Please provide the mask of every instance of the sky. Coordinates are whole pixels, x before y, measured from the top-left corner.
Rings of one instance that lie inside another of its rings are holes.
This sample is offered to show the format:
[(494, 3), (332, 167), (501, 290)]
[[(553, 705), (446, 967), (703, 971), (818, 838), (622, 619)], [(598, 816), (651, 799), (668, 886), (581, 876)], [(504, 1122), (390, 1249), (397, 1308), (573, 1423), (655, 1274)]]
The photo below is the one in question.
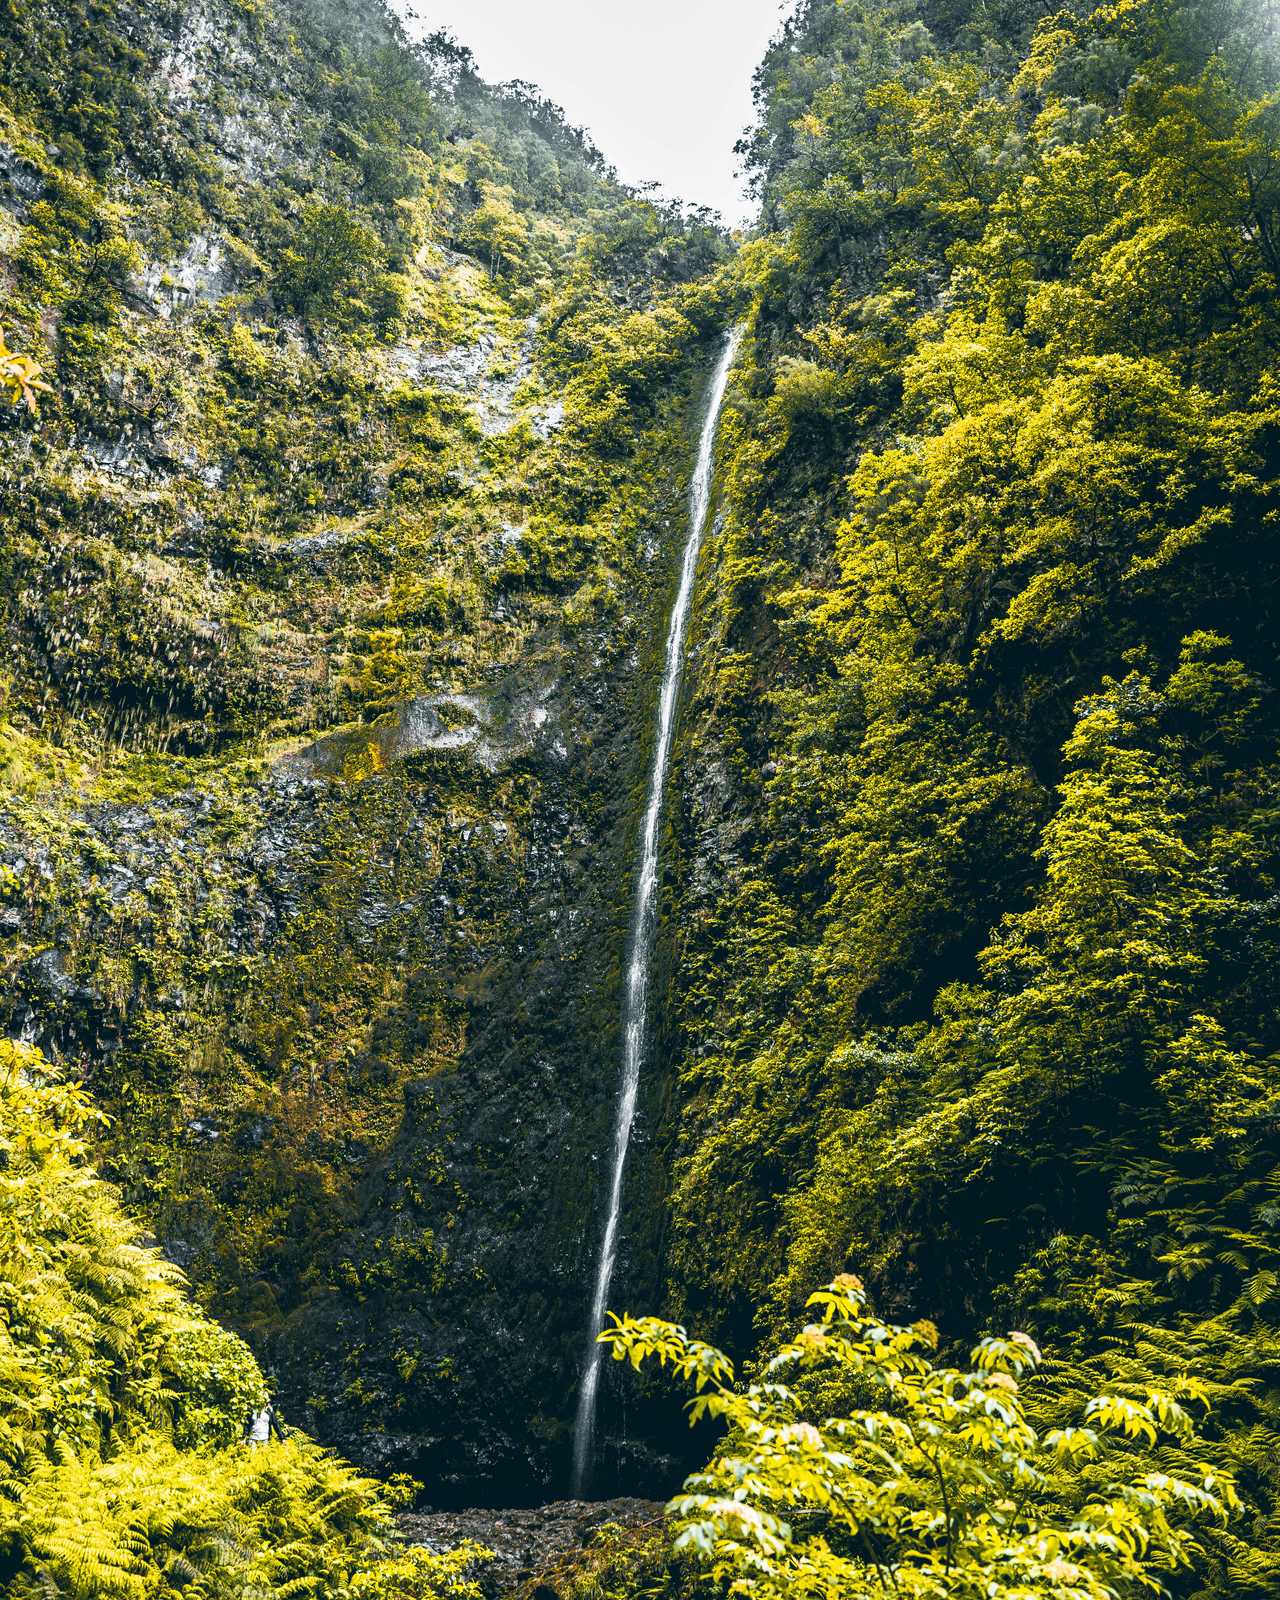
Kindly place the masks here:
[(752, 118), (751, 79), (769, 41), (792, 6), (779, 0), (392, 0), (415, 32), (446, 28), (474, 52), (481, 76), (492, 82), (524, 78), (565, 109), (570, 124), (584, 127), (626, 184), (656, 181), (666, 196), (718, 209), (731, 226), (747, 221), (751, 210), (738, 181), (733, 146)]

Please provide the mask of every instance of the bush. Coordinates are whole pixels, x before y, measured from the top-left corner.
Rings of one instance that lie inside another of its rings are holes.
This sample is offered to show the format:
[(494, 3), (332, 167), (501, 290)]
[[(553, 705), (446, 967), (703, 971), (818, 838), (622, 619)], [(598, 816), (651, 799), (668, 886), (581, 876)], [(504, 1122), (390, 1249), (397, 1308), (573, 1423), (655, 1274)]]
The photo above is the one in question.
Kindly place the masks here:
[(311, 324), (349, 330), (364, 320), (382, 326), (402, 315), (407, 293), (404, 279), (387, 271), (387, 255), (376, 232), (343, 207), (324, 203), (310, 203), (304, 209), (289, 246), (283, 252), (273, 288), (278, 302)]
[[(1196, 1440), (1191, 1418), (1177, 1397), (1160, 1391), (1100, 1396), (1089, 1402), (1082, 1423), (1039, 1436), (1028, 1421), (1019, 1380), (1039, 1366), (1039, 1351), (1024, 1333), (981, 1341), (966, 1372), (934, 1364), (939, 1333), (928, 1321), (908, 1327), (885, 1324), (868, 1311), (860, 1281), (845, 1274), (808, 1301), (821, 1315), (766, 1363), (760, 1381), (741, 1388), (724, 1354), (657, 1319), (623, 1320), (600, 1336), (636, 1367), (655, 1356), (696, 1386), (690, 1418), (718, 1417), (729, 1431), (713, 1462), (672, 1503), (678, 1555), (686, 1554), (734, 1593), (766, 1600), (796, 1600), (796, 1596), (890, 1594), (927, 1600), (1027, 1600), (1106, 1600), (1159, 1588), (1158, 1576), (1190, 1563), (1197, 1521), (1224, 1521), (1237, 1502), (1232, 1482), (1192, 1464)], [(1188, 1379), (1182, 1399), (1202, 1399), (1202, 1388)], [(1171, 1444), (1188, 1474), (1172, 1471)], [(814, 1423), (834, 1403), (841, 1411)]]
[(299, 1433), (254, 1449), (242, 1443), (248, 1414), (267, 1400), (263, 1375), (243, 1341), (204, 1318), (183, 1292), (181, 1274), (149, 1245), (86, 1160), (86, 1135), (101, 1118), (80, 1090), (59, 1082), (38, 1053), (3, 1041), (0, 1052), (0, 1584), (13, 1600), (169, 1600), (182, 1594), (216, 1600), (285, 1594), (339, 1600), (479, 1600), (468, 1572), (486, 1553), (470, 1543), (444, 1556), (402, 1547), (392, 1516), (408, 1485), (384, 1486), (362, 1477)]

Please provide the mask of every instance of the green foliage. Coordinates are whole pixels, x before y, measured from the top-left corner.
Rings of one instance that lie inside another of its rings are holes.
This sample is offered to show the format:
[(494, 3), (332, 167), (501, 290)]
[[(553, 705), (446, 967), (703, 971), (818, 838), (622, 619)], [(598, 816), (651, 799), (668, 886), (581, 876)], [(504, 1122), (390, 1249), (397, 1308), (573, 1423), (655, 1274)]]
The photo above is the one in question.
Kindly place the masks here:
[[(677, 1555), (685, 1554), (731, 1593), (755, 1596), (870, 1594), (1021, 1600), (1115, 1600), (1116, 1595), (1160, 1592), (1162, 1578), (1201, 1555), (1198, 1525), (1225, 1522), (1238, 1503), (1231, 1479), (1195, 1461), (1198, 1442), (1188, 1404), (1203, 1402), (1203, 1387), (1188, 1377), (1176, 1395), (1156, 1389), (1095, 1396), (1076, 1423), (1041, 1434), (1030, 1424), (1020, 1382), (1041, 1363), (1038, 1348), (1025, 1334), (985, 1339), (973, 1350), (969, 1371), (940, 1366), (933, 1359), (939, 1337), (931, 1322), (890, 1326), (870, 1313), (859, 1280), (846, 1274), (808, 1300), (821, 1316), (763, 1364), (758, 1381), (740, 1388), (729, 1358), (668, 1322), (625, 1318), (600, 1336), (636, 1368), (654, 1357), (699, 1391), (690, 1405), (691, 1421), (714, 1416), (728, 1431), (707, 1471), (692, 1476), (671, 1506)], [(818, 1422), (809, 1419), (834, 1403), (844, 1408)]]
[[(552, 1413), (572, 1351), (567, 1331), (502, 1364), (495, 1397), (478, 1308), (500, 1278), (479, 1259), (522, 1228), (520, 1303), (543, 1305), (553, 1222), (504, 1182), (469, 1194), (459, 1172), (495, 1168), (465, 1127), (405, 1118), (414, 1094), (476, 1069), (519, 993), (540, 1014), (563, 983), (568, 1028), (531, 1020), (514, 1046), (567, 1100), (577, 1096), (606, 1007), (614, 872), (589, 870), (592, 911), (565, 942), (567, 883), (542, 893), (546, 840), (572, 837), (576, 872), (604, 854), (631, 737), (634, 666), (656, 630), (684, 494), (691, 395), (728, 299), (691, 284), (728, 249), (720, 229), (621, 187), (586, 138), (528, 85), (486, 86), (463, 49), (440, 35), (415, 44), (380, 0), (212, 0), (198, 8), (120, 0), (0, 4), (0, 315), (9, 347), (45, 368), (39, 416), (0, 403), (0, 624), (7, 646), (0, 726), (0, 951), (12, 1032), (27, 1028), (86, 1080), (111, 1119), (93, 1138), (126, 1200), (189, 1271), (203, 1301), (270, 1348), (293, 1415), (312, 1400), (330, 1439), (382, 1427), (417, 1476), (498, 1460), (501, 1428), (546, 1478), (561, 1443)], [(169, 1343), (183, 1396), (169, 1419), (177, 1447), (232, 1438), (250, 1370), (204, 1324)], [(538, 732), (524, 692), (551, 688), (560, 730)], [(372, 1182), (408, 1131), (403, 1176)], [(560, 733), (586, 763), (543, 760)]]
[[(146, 133), (150, 108), (145, 76), (146, 56), (137, 46), (134, 28), (137, 8), (124, 0), (74, 0), (54, 13), (34, 0), (6, 0), (0, 34), (0, 67), (8, 93), (24, 111), (37, 109), (48, 116), (48, 132), (56, 138), (65, 164), (102, 178), (122, 156), (127, 145)], [(172, 25), (179, 15), (177, 8), (163, 3), (157, 9), (161, 25)]]
[(564, 1600), (638, 1600), (642, 1597), (686, 1595), (696, 1593), (696, 1580), (686, 1564), (673, 1561), (667, 1529), (661, 1517), (639, 1524), (608, 1522), (595, 1529), (582, 1547), (569, 1549), (525, 1581), (519, 1592), (520, 1600), (531, 1600), (549, 1590)]
[[(525, 1148), (434, 1122), (409, 1086), (550, 1081), (572, 1098), (599, 995), (562, 977), (595, 959), (551, 924), (541, 877), (551, 825), (576, 875), (588, 840), (625, 833), (616, 748), (605, 779), (460, 759), (512, 682), (555, 683), (566, 705), (597, 668), (617, 717), (584, 719), (582, 750), (632, 724), (626, 692), (664, 588), (646, 554), (680, 513), (688, 399), (707, 336), (745, 303), (751, 323), (723, 427), (722, 497), (696, 613), (684, 789), (672, 815), (671, 1141), (667, 1264), (673, 1301), (739, 1348), (787, 1325), (813, 1283), (853, 1265), (891, 1310), (916, 1305), (974, 1336), (1008, 1318), (1070, 1357), (1027, 1392), (1030, 1426), (1074, 1427), (1091, 1395), (1166, 1389), (1194, 1370), (1213, 1401), (1202, 1458), (1238, 1483), (1243, 1510), (1165, 1575), (1175, 1592), (1260, 1600), (1276, 1591), (1276, 1133), (1280, 947), (1274, 523), (1277, 513), (1278, 55), (1268, 8), (1151, 0), (1041, 14), (1009, 0), (803, 0), (764, 61), (746, 158), (760, 185), (764, 227), (727, 269), (713, 223), (621, 189), (587, 140), (529, 86), (485, 87), (465, 49), (438, 35), (413, 48), (376, 4), (270, 0), (219, 9), (219, 70), (185, 80), (176, 11), (119, 0), (0, 6), (0, 229), (9, 398), (49, 381), (38, 422), (9, 406), (0, 417), (0, 605), (10, 646), (2, 716), (4, 961), (21, 1013), (74, 1058), (89, 1040), (114, 1169), (165, 1239), (188, 1241), (205, 1295), (264, 1333), (360, 1307), (395, 1331), (352, 1334), (306, 1393), (438, 1438), (459, 1392), (502, 1428), (511, 1369), (474, 1336), (476, 1305), (546, 1302), (467, 1252), (527, 1224)], [(228, 1457), (261, 1378), (243, 1346), (199, 1316), (121, 1221), (128, 1304), (169, 1306), (154, 1328), (81, 1281), (64, 1304), (49, 1264), (15, 1280), (58, 1337), (7, 1356), (29, 1482), (75, 1468), (38, 1503), (57, 1583), (81, 1582), (54, 1496), (85, 1504), (162, 1502), (196, 1447)], [(160, 1518), (139, 1561), (217, 1564)], [(416, 716), (448, 735), (406, 760), (397, 742)], [(255, 1517), (262, 1484), (233, 1476), (234, 1518)], [(543, 987), (518, 963), (543, 940), (557, 975)], [(484, 1053), (516, 1018), (519, 1044), (499, 1070)], [(126, 832), (160, 845), (142, 867)]]
[(162, 1369), (176, 1391), (173, 1419), (173, 1438), (179, 1449), (192, 1449), (204, 1444), (231, 1446), (243, 1439), (243, 1420), (265, 1406), (268, 1397), (260, 1369), (243, 1340), (208, 1319), (198, 1318), (184, 1322), (178, 1320), (167, 1338), (161, 1357)]
[(1238, 1483), (1244, 1509), (1232, 1531), (1209, 1532), (1174, 1593), (1263, 1597), (1275, 1587), (1274, 1354), (1280, 1311), (1271, 1289), (1279, 1046), (1276, 985), (1278, 851), (1275, 585), (1277, 276), (1271, 258), (1280, 58), (1271, 11), (1168, 2), (1068, 8), (1045, 18), (1018, 6), (811, 4), (798, 7), (757, 77), (759, 124), (744, 149), (761, 187), (765, 229), (735, 264), (754, 315), (725, 426), (724, 518), (712, 544), (689, 733), (682, 898), (673, 971), (681, 1058), (670, 1262), (672, 1303), (739, 1349), (788, 1325), (812, 1283), (853, 1268), (893, 1312), (914, 1305), (976, 1336), (1006, 1316), (1072, 1357), (1036, 1391), (1064, 1423), (1117, 1376), (1156, 1387), (1194, 1369), (1215, 1401), (1203, 1451)]
[(314, 202), (304, 208), (281, 258), (274, 288), (280, 303), (311, 323), (332, 324), (347, 330), (363, 326), (384, 326), (403, 311), (403, 292), (386, 270), (386, 252), (373, 229), (342, 207)]
[(450, 1551), (440, 1554), (421, 1548), (412, 1548), (384, 1559), (365, 1569), (352, 1572), (344, 1588), (334, 1591), (345, 1600), (414, 1600), (481, 1600), (485, 1591), (474, 1575), (476, 1567), (491, 1559), (491, 1552), (472, 1541), (464, 1541)]
[[(244, 1407), (230, 1422), (239, 1437), (251, 1406), (265, 1402), (265, 1389), (247, 1350), (229, 1335), (201, 1323), (185, 1302), (177, 1272), (140, 1241), (141, 1229), (121, 1214), (110, 1193), (85, 1166), (86, 1137), (98, 1115), (79, 1091), (44, 1077), (38, 1057), (6, 1043), (0, 1056), (4, 1122), (4, 1241), (6, 1314), (3, 1321), (7, 1463), (19, 1471), (33, 1450), (83, 1449), (110, 1437), (122, 1402), (144, 1414), (177, 1400), (183, 1407), (200, 1398), (188, 1391), (168, 1393), (167, 1382), (184, 1376)], [(200, 1440), (199, 1417), (192, 1412), (183, 1423)], [(209, 1369), (200, 1355), (214, 1357)]]
[(513, 207), (511, 191), (484, 182), (480, 202), (467, 218), (462, 235), (467, 247), (487, 263), (491, 275), (514, 270), (521, 262), (528, 237), (528, 223)]
[(40, 379), (42, 368), (30, 356), (11, 350), (0, 329), (0, 387), (14, 404), (21, 403), (32, 413), (37, 409), (37, 395), (40, 390), (49, 390), (49, 385)]
[(466, 1574), (489, 1553), (467, 1544), (445, 1555), (397, 1548), (387, 1494), (303, 1438), (215, 1455), (184, 1453), (162, 1438), (120, 1449), (103, 1462), (74, 1457), (38, 1470), (24, 1487), (17, 1530), (23, 1562), (10, 1591), (16, 1597), (53, 1595), (71, 1600), (96, 1600), (100, 1597), (178, 1596), (192, 1591), (212, 1597), (315, 1596), (330, 1600), (478, 1600), (480, 1587)]
[(479, 1600), (469, 1571), (487, 1553), (469, 1544), (443, 1556), (397, 1547), (392, 1516), (395, 1497), (299, 1435), (252, 1449), (243, 1442), (248, 1419), (268, 1400), (263, 1376), (244, 1343), (203, 1316), (187, 1298), (179, 1273), (152, 1248), (86, 1159), (86, 1136), (100, 1118), (81, 1091), (57, 1079), (35, 1052), (7, 1043), (0, 1047), (0, 1456), (0, 1549), (7, 1595), (91, 1600), (191, 1594), (214, 1597), (309, 1595)]

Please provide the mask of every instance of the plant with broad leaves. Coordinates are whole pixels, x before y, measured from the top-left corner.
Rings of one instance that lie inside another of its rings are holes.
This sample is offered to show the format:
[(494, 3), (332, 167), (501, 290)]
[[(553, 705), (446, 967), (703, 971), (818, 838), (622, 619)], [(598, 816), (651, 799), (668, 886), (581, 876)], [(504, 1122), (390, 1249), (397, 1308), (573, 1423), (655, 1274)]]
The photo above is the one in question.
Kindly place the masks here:
[[(1192, 1418), (1181, 1402), (1204, 1400), (1195, 1380), (1183, 1380), (1177, 1393), (1098, 1396), (1079, 1425), (1039, 1435), (1028, 1420), (1019, 1382), (1040, 1365), (1040, 1352), (1025, 1333), (982, 1340), (967, 1372), (935, 1364), (938, 1330), (929, 1322), (897, 1327), (871, 1314), (860, 1280), (845, 1274), (809, 1299), (820, 1316), (766, 1363), (757, 1382), (741, 1387), (726, 1355), (660, 1319), (618, 1319), (600, 1337), (635, 1367), (654, 1357), (695, 1386), (690, 1419), (719, 1418), (728, 1431), (708, 1469), (690, 1478), (669, 1509), (676, 1526), (675, 1547), (736, 1593), (766, 1600), (892, 1595), (924, 1600), (1113, 1600), (1124, 1594), (1161, 1592), (1161, 1575), (1189, 1563), (1197, 1548), (1196, 1523), (1225, 1521), (1238, 1502), (1232, 1483), (1207, 1467), (1176, 1473), (1155, 1452), (1164, 1444), (1181, 1465), (1196, 1445)], [(845, 1401), (841, 1413), (815, 1423), (816, 1402)]]
[(0, 391), (14, 404), (24, 404), (32, 414), (38, 410), (38, 392), (51, 392), (50, 386), (42, 380), (43, 368), (31, 356), (12, 350), (8, 345), (4, 332), (0, 328)]

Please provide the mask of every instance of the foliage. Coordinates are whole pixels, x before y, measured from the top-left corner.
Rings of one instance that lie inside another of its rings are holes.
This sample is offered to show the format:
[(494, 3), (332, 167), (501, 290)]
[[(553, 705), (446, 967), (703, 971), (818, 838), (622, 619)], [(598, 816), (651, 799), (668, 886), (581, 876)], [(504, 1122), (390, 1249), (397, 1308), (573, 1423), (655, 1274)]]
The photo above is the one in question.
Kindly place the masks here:
[(528, 236), (528, 225), (514, 207), (510, 190), (505, 191), (489, 182), (482, 185), (482, 200), (468, 216), (463, 235), (469, 247), (488, 264), (491, 275), (495, 275), (501, 270), (510, 271), (520, 264)]
[(593, 1530), (584, 1544), (558, 1554), (547, 1566), (537, 1569), (521, 1586), (518, 1600), (532, 1600), (549, 1590), (564, 1600), (636, 1600), (643, 1596), (672, 1596), (696, 1593), (696, 1580), (686, 1564), (674, 1561), (664, 1520), (660, 1515), (641, 1523), (607, 1522)]
[(0, 390), (6, 392), (13, 403), (22, 402), (31, 413), (37, 410), (37, 394), (41, 391), (49, 392), (50, 386), (41, 379), (42, 367), (29, 356), (13, 351), (8, 346), (3, 333), (0, 329)]
[[(513, 1462), (545, 1485), (563, 1445), (555, 1412), (576, 1347), (573, 1295), (556, 1298), (548, 1334), (493, 1366), (486, 1351), (501, 1297), (543, 1308), (559, 1216), (592, 1203), (537, 1138), (538, 1117), (516, 1116), (520, 1179), (470, 1189), (462, 1173), (494, 1170), (485, 1119), (435, 1114), (451, 1083), (491, 1074), (492, 1040), (509, 1037), (514, 1054), (497, 1081), (518, 1097), (544, 1079), (567, 1104), (596, 1093), (591, 1049), (607, 1022), (613, 881), (602, 818), (626, 803), (639, 660), (654, 634), (687, 476), (690, 403), (726, 303), (693, 282), (728, 250), (719, 228), (621, 186), (586, 137), (529, 85), (488, 86), (463, 48), (441, 35), (414, 42), (381, 0), (205, 0), (197, 7), (137, 0), (0, 3), (0, 315), (9, 344), (47, 367), (39, 418), (0, 404), (0, 625), (7, 643), (0, 725), (0, 962), (9, 986), (5, 1025), (85, 1077), (110, 1120), (92, 1139), (123, 1195), (218, 1313), (270, 1355), (289, 1411), (353, 1453), (376, 1433), (417, 1478), (467, 1477)], [(175, 1439), (226, 1429), (238, 1358), (204, 1325), (172, 1343), (184, 1396)], [(541, 1014), (561, 987), (566, 1026), (506, 1027), (512, 995)], [(524, 698), (552, 687), (556, 727), (539, 732)], [(589, 886), (545, 876), (549, 839)], [(517, 1286), (494, 1259), (519, 1232)], [(523, 1193), (546, 1178), (566, 1193), (535, 1207)]]
[[(1091, 1398), (1079, 1423), (1039, 1435), (1028, 1419), (1020, 1384), (1041, 1363), (1036, 1344), (1023, 1334), (983, 1339), (966, 1371), (935, 1364), (938, 1332), (930, 1322), (889, 1326), (869, 1311), (860, 1281), (847, 1273), (808, 1300), (821, 1317), (764, 1363), (758, 1382), (739, 1388), (729, 1358), (668, 1322), (624, 1318), (600, 1336), (637, 1368), (653, 1357), (696, 1387), (690, 1418), (715, 1417), (728, 1432), (707, 1470), (692, 1477), (671, 1505), (677, 1554), (685, 1553), (731, 1593), (758, 1596), (883, 1594), (1099, 1600), (1160, 1590), (1162, 1574), (1186, 1565), (1200, 1552), (1196, 1524), (1224, 1521), (1237, 1503), (1232, 1481), (1193, 1459), (1199, 1442), (1184, 1402), (1203, 1402), (1203, 1389), (1193, 1378), (1182, 1381), (1179, 1397), (1157, 1389)], [(846, 1408), (816, 1424), (814, 1408), (836, 1400)]]
[[(438, 34), (415, 46), (373, 0), (217, 1), (217, 71), (174, 7), (113, 0), (0, 7), (0, 305), (7, 337), (55, 373), (38, 421), (7, 407), (0, 484), (0, 603), (9, 646), (0, 731), (0, 914), (13, 1024), (89, 1070), (114, 1125), (85, 1130), (211, 1303), (288, 1354), (288, 1383), (326, 1427), (432, 1443), (465, 1478), (507, 1454), (554, 1471), (577, 1311), (572, 1250), (594, 1198), (577, 1161), (597, 1131), (623, 898), (614, 843), (626, 836), (644, 677), (687, 469), (689, 402), (712, 332), (747, 307), (695, 620), (670, 847), (666, 1023), (671, 1183), (637, 1179), (636, 1231), (662, 1240), (672, 1306), (738, 1351), (786, 1328), (814, 1282), (855, 1266), (892, 1315), (910, 1304), (973, 1337), (1011, 1320), (1065, 1355), (1026, 1395), (1030, 1426), (1074, 1427), (1092, 1395), (1166, 1389), (1193, 1370), (1213, 1402), (1202, 1458), (1237, 1483), (1243, 1509), (1164, 1576), (1175, 1593), (1262, 1600), (1278, 1587), (1275, 1213), (1280, 993), (1276, 624), (1278, 57), (1272, 7), (1180, 0), (1030, 9), (1011, 0), (802, 0), (763, 61), (746, 155), (763, 223), (730, 264), (713, 222), (620, 187), (588, 140), (529, 85), (485, 86), (465, 48)], [(126, 1329), (140, 1403), (175, 1451), (228, 1449), (259, 1374), (241, 1345), (177, 1300), (166, 1333)], [(52, 1302), (62, 1343), (15, 1359), (15, 1407), (42, 1371), (40, 1424), (111, 1466), (127, 1451), (108, 1333)], [(550, 686), (569, 762), (535, 740), (485, 765)]]
[(468, 1572), (487, 1553), (470, 1544), (444, 1556), (397, 1548), (392, 1517), (395, 1497), (297, 1434), (255, 1449), (243, 1443), (248, 1418), (268, 1400), (263, 1376), (243, 1342), (204, 1317), (188, 1300), (178, 1272), (152, 1248), (86, 1159), (86, 1136), (100, 1117), (80, 1090), (58, 1080), (34, 1051), (6, 1043), (0, 1049), (0, 1392), (0, 1553), (7, 1595), (77, 1598), (206, 1595), (422, 1596), (430, 1600), (479, 1600)]
[(375, 231), (341, 207), (316, 202), (304, 208), (281, 259), (274, 287), (281, 303), (314, 324), (334, 323), (345, 328), (386, 324), (392, 315), (397, 290), (386, 269), (386, 253)]
[(975, 1337), (1007, 1317), (1071, 1358), (1037, 1389), (1066, 1420), (1118, 1374), (1153, 1387), (1194, 1369), (1215, 1399), (1204, 1455), (1237, 1480), (1245, 1510), (1232, 1531), (1206, 1531), (1192, 1571), (1169, 1577), (1174, 1593), (1262, 1597), (1276, 1586), (1273, 1242), (1277, 1097), (1277, 748), (1274, 611), (1276, 482), (1274, 97), (1280, 69), (1273, 9), (1160, 2), (1056, 11), (962, 3), (855, 7), (817, 0), (797, 7), (757, 76), (758, 125), (743, 148), (760, 186), (764, 226), (735, 269), (754, 310), (725, 425), (724, 517), (711, 544), (686, 747), (699, 751), (685, 784), (673, 1004), (680, 1054), (669, 1276), (673, 1306), (738, 1351), (787, 1326), (812, 1284), (848, 1267), (896, 1314), (909, 1304)]

